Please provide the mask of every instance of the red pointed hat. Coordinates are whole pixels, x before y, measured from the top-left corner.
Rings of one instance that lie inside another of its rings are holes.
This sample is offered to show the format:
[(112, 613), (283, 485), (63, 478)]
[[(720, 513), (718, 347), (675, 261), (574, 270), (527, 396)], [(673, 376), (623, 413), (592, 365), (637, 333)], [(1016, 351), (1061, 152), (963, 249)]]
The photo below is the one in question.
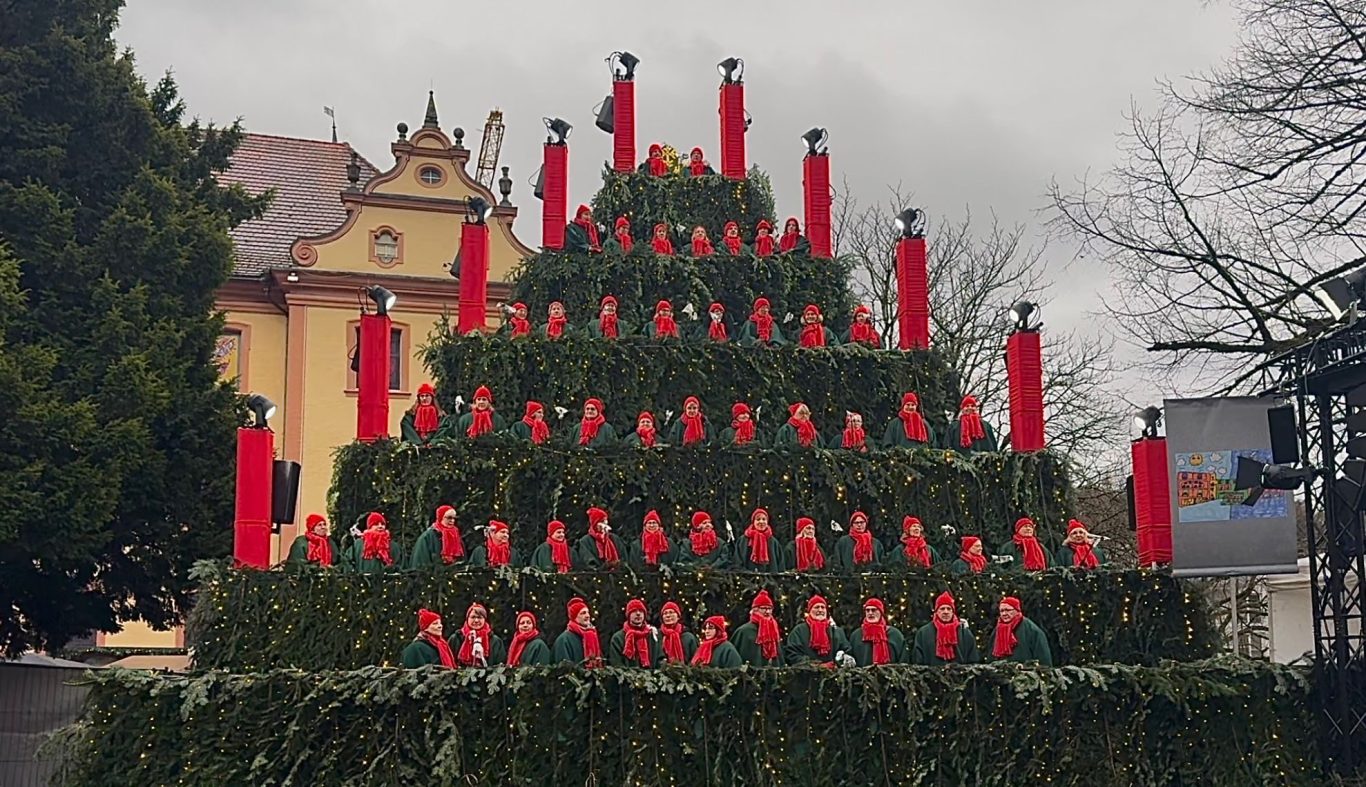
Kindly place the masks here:
[(947, 605), (951, 607), (956, 611), (956, 601), (952, 595), (949, 592), (945, 591), (938, 596), (935, 601), (934, 608), (936, 611), (943, 606)]
[(384, 516), (378, 512), (372, 512), (367, 515), (366, 522), (366, 528), (368, 529), (377, 525), (387, 525), (387, 522)]
[(766, 606), (772, 608), (774, 603), (766, 590), (761, 590), (755, 597), (750, 608), (756, 608)]
[(1022, 613), (1022, 605), (1020, 601), (1017, 597), (1007, 596), (1002, 598), (1000, 603), (1011, 607), (1018, 613)]
[(440, 621), (441, 617), (438, 613), (422, 608), (417, 612), (418, 624), (418, 628), (419, 632), (423, 632), (434, 623)]
[(324, 523), (327, 520), (322, 515), (315, 513), (311, 513), (306, 518), (306, 530), (311, 531), (316, 525)]
[(600, 307), (608, 304), (617, 305), (618, 303), (617, 299), (613, 295), (609, 294), (603, 296), (600, 302)]
[(732, 405), (732, 420), (736, 419), (741, 415), (752, 415), (749, 406), (743, 402), (738, 402)]
[(481, 385), (474, 391), (474, 399), (483, 398), (487, 398), (492, 402), (493, 398), (492, 394), (488, 387)]
[(588, 610), (588, 605), (581, 597), (574, 597), (568, 602), (567, 607), (568, 617), (571, 622), (577, 618), (579, 612), (583, 610)]
[(626, 604), (625, 611), (628, 617), (633, 611), (638, 611), (644, 614), (648, 614), (648, 609), (642, 599), (632, 599)]
[(590, 527), (594, 527), (603, 522), (608, 520), (608, 514), (604, 509), (593, 507), (588, 509), (587, 514)]
[(865, 601), (863, 608), (865, 609), (870, 608), (875, 608), (881, 613), (885, 613), (885, 608), (883, 602), (877, 598), (870, 598)]
[(629, 228), (630, 224), (629, 219), (624, 215), (618, 217), (615, 222), (615, 228), (619, 229), (624, 226)]
[(554, 533), (558, 531), (564, 531), (566, 528), (565, 524), (559, 520), (551, 520), (547, 525), (546, 531), (547, 537), (553, 536)]
[(812, 609), (817, 604), (825, 605), (828, 609), (828, 603), (824, 597), (819, 595), (813, 595), (807, 602), (806, 610), (809, 615)]

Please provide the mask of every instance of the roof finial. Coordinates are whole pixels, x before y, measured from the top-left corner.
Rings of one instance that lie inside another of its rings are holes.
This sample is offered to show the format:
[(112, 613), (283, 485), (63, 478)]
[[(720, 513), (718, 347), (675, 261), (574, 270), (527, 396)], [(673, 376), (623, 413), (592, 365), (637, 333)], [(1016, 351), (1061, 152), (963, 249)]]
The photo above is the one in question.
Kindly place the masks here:
[(434, 99), (434, 91), (429, 89), (429, 94), (423, 128), (439, 129), (439, 124), (437, 111)]

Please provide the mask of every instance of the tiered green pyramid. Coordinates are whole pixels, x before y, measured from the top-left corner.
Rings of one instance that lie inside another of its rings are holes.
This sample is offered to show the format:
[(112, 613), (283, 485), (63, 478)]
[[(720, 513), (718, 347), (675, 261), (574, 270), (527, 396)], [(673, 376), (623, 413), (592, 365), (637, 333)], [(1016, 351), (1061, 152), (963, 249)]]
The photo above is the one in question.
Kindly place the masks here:
[[(1230, 785), (1316, 783), (1306, 679), (1294, 669), (1213, 656), (1215, 635), (1198, 593), (1164, 573), (1116, 569), (952, 576), (942, 569), (851, 575), (768, 575), (681, 568), (650, 573), (445, 569), (377, 575), (206, 570), (192, 631), (197, 672), (187, 676), (100, 675), (72, 783), (108, 785), (637, 784)], [(925, 448), (876, 452), (691, 449), (581, 451), (565, 441), (586, 396), (604, 398), (608, 419), (625, 434), (640, 410), (679, 411), (683, 397), (696, 393), (716, 424), (737, 400), (761, 406), (760, 431), (776, 429), (791, 401), (806, 401), (827, 436), (837, 433), (845, 410), (859, 410), (877, 435), (907, 390), (918, 390), (935, 425), (962, 395), (957, 377), (934, 352), (904, 353), (851, 348), (769, 350), (707, 345), (656, 346), (639, 340), (456, 338), (446, 333), (431, 339), (427, 359), (444, 405), (484, 384), (511, 422), (527, 398), (570, 411), (543, 447), (496, 437), (421, 448), (392, 441), (346, 447), (336, 465), (331, 518), (342, 529), (371, 509), (386, 512), (399, 540), (410, 545), (442, 503), (456, 505), (464, 529), (494, 516), (511, 524), (513, 544), (529, 552), (554, 517), (582, 535), (588, 506), (604, 506), (625, 542), (637, 538), (644, 511), (658, 509), (675, 543), (685, 538), (688, 514), (702, 508), (740, 532), (754, 506), (769, 508), (779, 538), (790, 542), (794, 517), (814, 517), (828, 552), (837, 534), (823, 524), (863, 509), (887, 547), (895, 549), (901, 515), (919, 515), (940, 555), (955, 555), (960, 534), (979, 533), (994, 550), (1018, 516), (1035, 517), (1049, 546), (1056, 546), (1072, 509), (1065, 465), (1053, 455), (961, 454)], [(1003, 664), (962, 667), (585, 670), (569, 667), (445, 671), (393, 669), (423, 606), (443, 613), (452, 631), (472, 601), (487, 604), (494, 629), (507, 635), (519, 610), (535, 610), (547, 639), (563, 630), (567, 599), (585, 597), (604, 633), (620, 627), (627, 598), (678, 602), (692, 630), (710, 613), (741, 621), (757, 589), (769, 589), (786, 632), (814, 591), (830, 599), (834, 618), (852, 624), (868, 596), (883, 598), (892, 623), (909, 632), (928, 620), (933, 597), (947, 588), (987, 648), (1000, 596), (1014, 594), (1049, 636), (1059, 668)], [(699, 316), (713, 299), (741, 320), (755, 295), (769, 296), (779, 319), (813, 301), (835, 320), (847, 319), (852, 301), (844, 264), (805, 256), (693, 258), (547, 252), (525, 262), (514, 295), (540, 316), (549, 300), (562, 300), (577, 324), (590, 320), (603, 293), (621, 299), (624, 318), (643, 323), (657, 299), (694, 304)], [(656, 178), (610, 174), (594, 205), (602, 221), (628, 214), (640, 239), (656, 221), (718, 229), (726, 219), (775, 218), (763, 185), (712, 178)]]

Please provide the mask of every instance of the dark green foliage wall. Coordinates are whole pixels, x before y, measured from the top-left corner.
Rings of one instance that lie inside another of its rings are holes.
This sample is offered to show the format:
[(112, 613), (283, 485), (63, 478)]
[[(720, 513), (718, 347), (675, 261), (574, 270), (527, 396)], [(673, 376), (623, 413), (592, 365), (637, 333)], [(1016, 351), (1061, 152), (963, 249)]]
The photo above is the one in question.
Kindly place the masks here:
[(522, 417), (525, 400), (537, 400), (547, 407), (561, 406), (571, 410), (561, 429), (578, 419), (584, 399), (595, 396), (604, 401), (607, 418), (623, 435), (633, 429), (639, 411), (649, 409), (661, 420), (666, 409), (679, 413), (686, 396), (697, 395), (717, 431), (729, 426), (731, 405), (737, 401), (763, 407), (759, 427), (771, 435), (788, 417), (788, 405), (801, 400), (811, 408), (814, 420), (828, 438), (843, 428), (846, 409), (863, 413), (866, 427), (880, 439), (885, 424), (900, 407), (903, 392), (916, 391), (931, 422), (942, 427), (944, 411), (958, 408), (959, 384), (957, 376), (931, 351), (905, 353), (848, 347), (813, 350), (785, 347), (772, 349), (698, 344), (658, 345), (641, 338), (608, 341), (576, 336), (554, 341), (536, 338), (460, 337), (439, 330), (424, 351), (443, 405), (450, 411), (458, 394), (468, 402), (477, 386), (487, 385), (495, 396), (495, 405), (512, 422)]
[(619, 300), (619, 312), (637, 333), (653, 313), (656, 302), (669, 299), (680, 321), (687, 319), (678, 313), (690, 302), (701, 319), (711, 302), (720, 301), (726, 309), (726, 319), (734, 337), (751, 312), (754, 300), (762, 295), (770, 300), (773, 315), (781, 322), (788, 313), (795, 315), (791, 323), (779, 325), (789, 335), (806, 304), (819, 305), (828, 325), (838, 334), (848, 327), (855, 301), (848, 288), (849, 266), (845, 261), (815, 258), (805, 254), (789, 254), (766, 257), (717, 255), (702, 258), (654, 255), (643, 242), (628, 255), (613, 247), (599, 255), (550, 251), (529, 258), (513, 274), (511, 301), (527, 303), (532, 322), (544, 323), (549, 302), (562, 301), (572, 322), (580, 327), (597, 318), (601, 297), (610, 293)]
[(949, 669), (891, 668), (829, 671), (818, 668), (746, 671), (574, 671), (564, 667), (480, 673), (378, 670), (312, 674), (283, 669), (255, 675), (162, 676), (119, 669), (94, 676), (91, 722), (70, 737), (78, 759), (68, 786), (307, 784), (311, 785), (596, 784), (682, 785), (1034, 785), (1155, 787), (1317, 785), (1305, 673), (1295, 668), (1229, 659), (1154, 667), (1108, 666), (1046, 670), (1013, 665)]
[[(741, 236), (747, 243), (752, 239), (758, 220), (765, 218), (776, 225), (772, 197), (767, 190), (750, 180), (736, 181), (717, 176), (689, 177), (654, 177), (638, 173), (621, 174), (606, 168), (603, 174), (603, 185), (592, 203), (595, 219), (612, 228), (617, 217), (624, 215), (631, 220), (633, 236), (637, 242), (647, 242), (656, 223), (663, 222), (670, 227), (675, 248), (690, 240), (692, 227), (701, 224), (715, 244), (719, 242), (723, 228), (727, 221), (735, 220), (741, 229)], [(774, 234), (782, 231), (778, 224)]]
[(1186, 586), (1164, 573), (1114, 570), (1087, 574), (1058, 570), (1036, 575), (1012, 574), (961, 576), (914, 574), (844, 577), (776, 576), (683, 570), (668, 575), (582, 572), (565, 575), (441, 569), (379, 576), (318, 572), (245, 572), (216, 568), (210, 572), (194, 614), (191, 636), (198, 667), (244, 671), (289, 666), (305, 669), (346, 669), (397, 663), (400, 650), (416, 634), (416, 610), (425, 607), (443, 613), (448, 631), (462, 623), (467, 606), (476, 600), (487, 606), (494, 629), (509, 637), (519, 610), (536, 612), (542, 630), (551, 639), (565, 628), (567, 601), (578, 595), (590, 603), (600, 629), (608, 633), (622, 627), (626, 601), (639, 596), (656, 612), (668, 599), (680, 603), (690, 629), (697, 631), (705, 615), (724, 614), (735, 626), (747, 621), (750, 602), (761, 587), (768, 590), (776, 603), (775, 612), (785, 631), (800, 621), (806, 599), (816, 592), (828, 598), (834, 620), (850, 629), (858, 624), (864, 600), (874, 596), (884, 601), (890, 621), (909, 637), (928, 620), (935, 596), (947, 589), (954, 593), (960, 613), (987, 648), (1001, 596), (1017, 595), (1026, 613), (1048, 632), (1059, 664), (1106, 662), (1155, 663), (1164, 659), (1188, 660), (1212, 655), (1214, 647), (1208, 613), (1198, 593), (1186, 594)]
[(638, 537), (644, 513), (656, 508), (674, 539), (683, 536), (693, 510), (708, 510), (725, 538), (724, 519), (732, 522), (738, 539), (755, 507), (767, 507), (779, 540), (790, 541), (795, 517), (810, 516), (820, 523), (820, 538), (830, 545), (834, 535), (825, 524), (832, 519), (846, 523), (852, 511), (863, 510), (886, 543), (895, 543), (904, 515), (916, 515), (926, 524), (926, 537), (941, 550), (957, 551), (959, 537), (946, 535), (940, 527), (950, 525), (960, 534), (981, 534), (991, 550), (1008, 538), (1016, 518), (1032, 515), (1040, 525), (1042, 538), (1051, 541), (1060, 535), (1071, 512), (1065, 465), (1051, 454), (982, 454), (945, 461), (942, 452), (898, 450), (864, 456), (842, 451), (744, 452), (725, 449), (686, 449), (589, 451), (536, 447), (526, 442), (462, 441), (422, 449), (393, 441), (344, 446), (334, 465), (331, 520), (342, 530), (374, 509), (385, 513), (396, 535), (409, 545), (430, 523), (439, 504), (454, 505), (466, 531), (495, 517), (511, 524), (513, 544), (529, 549), (543, 540), (546, 521), (561, 518), (576, 537), (587, 531), (586, 508), (597, 505), (610, 511), (616, 531), (624, 540)]

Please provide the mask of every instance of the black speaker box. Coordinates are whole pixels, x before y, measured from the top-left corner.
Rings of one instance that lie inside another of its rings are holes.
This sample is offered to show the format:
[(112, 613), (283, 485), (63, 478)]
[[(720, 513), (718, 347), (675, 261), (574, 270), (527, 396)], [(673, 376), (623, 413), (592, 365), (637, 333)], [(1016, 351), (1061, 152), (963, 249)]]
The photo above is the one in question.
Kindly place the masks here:
[(278, 524), (294, 524), (296, 511), (301, 468), (298, 462), (276, 459), (273, 464), (272, 520)]

